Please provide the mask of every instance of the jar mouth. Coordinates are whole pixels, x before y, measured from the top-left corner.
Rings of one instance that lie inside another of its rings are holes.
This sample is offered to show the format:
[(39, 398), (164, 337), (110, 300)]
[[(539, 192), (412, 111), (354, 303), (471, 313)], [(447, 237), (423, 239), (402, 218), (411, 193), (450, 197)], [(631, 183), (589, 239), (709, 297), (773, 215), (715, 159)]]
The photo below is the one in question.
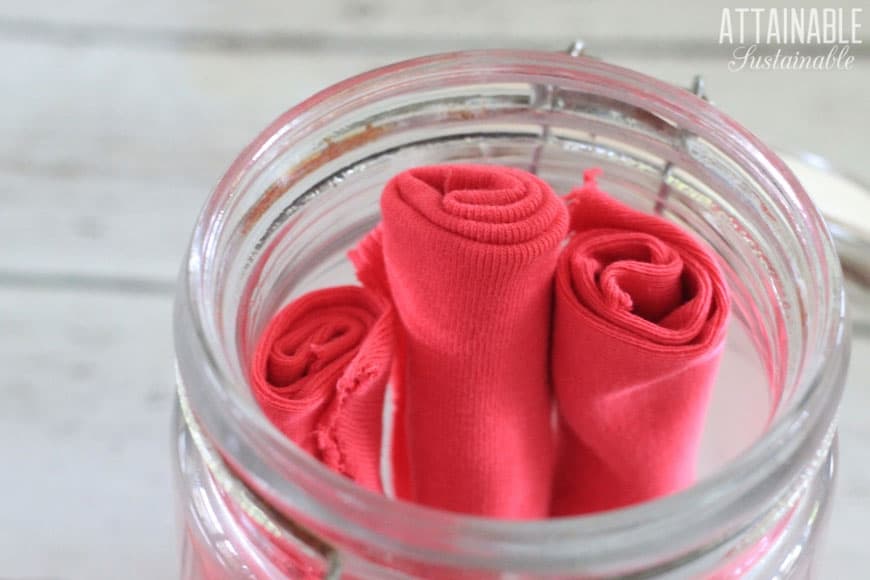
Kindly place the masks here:
[[(316, 524), (340, 528), (346, 536), (413, 558), (470, 566), (514, 566), (518, 569), (555, 569), (573, 562), (644, 561), (654, 551), (660, 559), (662, 537), (673, 544), (673, 558), (685, 557), (687, 549), (705, 549), (742, 530), (783, 502), (784, 490), (797, 490), (810, 465), (817, 468), (824, 459), (833, 432), (831, 426), (843, 386), (849, 344), (842, 276), (834, 247), (821, 215), (785, 164), (748, 131), (704, 101), (679, 88), (644, 75), (592, 59), (545, 52), (488, 50), (444, 54), (410, 60), (367, 72), (329, 87), (281, 115), (239, 155), (218, 185), (197, 222), (186, 263), (182, 269), (176, 303), (175, 336), (179, 372), (199, 423), (214, 446), (272, 498), (279, 510), (288, 505)], [(801, 315), (813, 318), (813, 350), (828, 353), (817, 365), (802, 365), (797, 393), (756, 442), (720, 470), (677, 494), (615, 511), (585, 516), (529, 521), (508, 521), (440, 511), (377, 495), (330, 471), (281, 435), (255, 407), (232, 387), (239, 379), (228, 366), (216, 318), (226, 317), (213, 295), (222, 270), (215, 248), (227, 225), (227, 209), (237, 202), (237, 190), (246, 175), (270, 159), (274, 146), (296, 133), (305, 133), (315, 122), (334, 113), (336, 103), (359, 97), (377, 83), (400, 83), (446, 71), (457, 66), (478, 70), (482, 78), (495, 74), (523, 73), (531, 65), (546, 71), (551, 79), (605, 85), (610, 94), (642, 97), (647, 110), (692, 127), (694, 132), (727, 151), (740, 166), (754, 175), (800, 225), (823, 289), (819, 310)], [(448, 558), (435, 544), (419, 538), (423, 535), (456, 538)], [(186, 361), (204, 361), (204, 369)], [(274, 468), (278, 456), (283, 469)]]

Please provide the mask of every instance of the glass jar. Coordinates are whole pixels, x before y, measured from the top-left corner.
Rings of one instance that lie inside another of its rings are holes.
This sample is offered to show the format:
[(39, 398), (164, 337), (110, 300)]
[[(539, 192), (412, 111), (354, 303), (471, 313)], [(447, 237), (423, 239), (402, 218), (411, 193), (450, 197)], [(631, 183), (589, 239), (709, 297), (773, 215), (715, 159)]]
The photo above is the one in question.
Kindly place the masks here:
[[(808, 574), (828, 509), (836, 463), (834, 416), (842, 391), (849, 350), (842, 273), (823, 219), (783, 162), (741, 126), (695, 95), (657, 80), (589, 58), (544, 52), (482, 51), (424, 57), (369, 72), (332, 86), (283, 114), (243, 151), (223, 178), (199, 218), (179, 282), (175, 318), (179, 409), (175, 421), (180, 518), (183, 531), (183, 578), (361, 578), (794, 577)], [(688, 490), (641, 505), (597, 515), (526, 522), (509, 522), (442, 512), (373, 494), (325, 468), (285, 439), (260, 413), (247, 387), (247, 365), (259, 332), (281, 306), (310, 289), (355, 281), (345, 254), (378, 221), (379, 191), (389, 177), (409, 167), (449, 161), (503, 164), (533, 170), (562, 194), (581, 182), (584, 168), (602, 167), (601, 187), (626, 203), (672, 220), (704, 240), (718, 256), (733, 293), (733, 317), (699, 458), (701, 480)]]

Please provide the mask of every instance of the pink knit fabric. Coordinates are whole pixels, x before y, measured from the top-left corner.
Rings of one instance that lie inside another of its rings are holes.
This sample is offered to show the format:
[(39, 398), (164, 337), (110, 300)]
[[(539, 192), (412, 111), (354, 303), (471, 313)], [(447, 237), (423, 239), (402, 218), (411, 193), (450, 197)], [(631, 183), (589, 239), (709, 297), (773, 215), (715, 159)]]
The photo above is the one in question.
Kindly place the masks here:
[[(350, 253), (363, 288), (349, 286), (315, 291), (291, 303), (270, 322), (256, 351), (251, 372), (254, 395), (268, 417), (293, 441), (335, 470), (371, 489), (380, 492), (381, 419), (387, 381), (396, 393), (392, 467), (397, 497), (452, 511), (503, 518), (532, 518), (593, 512), (621, 507), (677, 491), (693, 483), (697, 450), (710, 393), (721, 356), (729, 307), (727, 288), (714, 259), (692, 237), (670, 222), (623, 206), (598, 189), (595, 169), (586, 173), (584, 185), (571, 195), (571, 236), (562, 250), (568, 227), (568, 210), (545, 182), (519, 169), (476, 165), (445, 165), (412, 169), (396, 176), (384, 188), (381, 203), (383, 222)], [(558, 454), (553, 418), (553, 392), (558, 413)]]
[(694, 482), (697, 451), (708, 402), (722, 352), (729, 306), (726, 284), (713, 258), (688, 234), (666, 220), (631, 209), (600, 192), (595, 180), (598, 170), (587, 171), (583, 187), (571, 194), (572, 237), (560, 258), (556, 271), (552, 361), (552, 379), (561, 421), (561, 436), (552, 514), (559, 515), (580, 514), (618, 508), (678, 491)]
[[(568, 217), (563, 203), (545, 182), (524, 171), (503, 167), (472, 165), (446, 165), (412, 169), (395, 176), (385, 187), (381, 200), (382, 224), (354, 255), (357, 265), (380, 261), (382, 284), (389, 291), (404, 332), (397, 386), (401, 400), (396, 465), (398, 495), (426, 505), (459, 512), (505, 518), (540, 518), (548, 515), (554, 455), (548, 363), (553, 273), (561, 243), (567, 233)], [(363, 267), (363, 283), (371, 287), (379, 277)]]
[(391, 368), (394, 345), (394, 318), (392, 305), (379, 294), (359, 287), (345, 286), (311, 292), (290, 303), (272, 319), (262, 335), (252, 362), (251, 375), (253, 394), (267, 417), (290, 439), (331, 468), (347, 476), (368, 489), (381, 492), (380, 467), (382, 420), (385, 392)]

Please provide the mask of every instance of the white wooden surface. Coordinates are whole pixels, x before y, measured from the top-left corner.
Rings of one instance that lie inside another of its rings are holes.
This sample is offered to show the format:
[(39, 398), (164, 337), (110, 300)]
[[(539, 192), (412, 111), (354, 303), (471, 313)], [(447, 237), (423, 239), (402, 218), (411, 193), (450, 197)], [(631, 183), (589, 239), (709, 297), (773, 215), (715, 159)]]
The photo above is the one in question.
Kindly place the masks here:
[[(183, 43), (192, 42), (190, 33), (207, 33), (206, 38), (242, 39), (246, 45), (290, 44), (316, 48), (343, 47), (348, 40), (364, 40), (363, 51), (399, 44), (411, 47), (418, 41), (443, 43), (442, 50), (484, 41), (486, 46), (538, 42), (548, 47), (554, 36), (573, 38), (577, 35), (609, 45), (629, 41), (654, 41), (672, 45), (688, 40), (699, 40), (709, 49), (708, 41), (718, 37), (722, 5), (699, 2), (674, 2), (665, 7), (651, 2), (621, 3), (610, 0), (554, 0), (544, 3), (491, 0), (439, 0), (334, 0), (323, 2), (256, 0), (242, 3), (231, 0), (193, 1), (157, 0), (135, 3), (118, 0), (81, 0), (70, 4), (52, 0), (31, 0), (0, 7), (0, 14), (9, 24), (24, 24), (70, 38), (85, 30), (85, 37), (121, 37), (114, 32), (133, 31), (132, 37), (116, 39), (122, 42), (136, 42), (155, 32), (166, 38), (188, 37)], [(791, 0), (788, 7), (818, 7), (826, 4), (808, 0)], [(833, 5), (846, 9), (865, 5), (855, 0), (844, 0)], [(784, 5), (766, 0), (752, 3), (753, 7)], [(24, 27), (22, 34), (32, 33), (33, 28)]]
[[(464, 9), (465, 1), (388, 0), (219, 2), (158, 0), (150, 2), (32, 0), (0, 3), (0, 364), (0, 579), (151, 579), (175, 577), (176, 558), (169, 470), (169, 414), (171, 399), (171, 291), (182, 252), (199, 207), (236, 152), (276, 115), (310, 93), (349, 75), (402, 58), (440, 50), (503, 46), (559, 49), (581, 35), (599, 56), (684, 85), (696, 71), (704, 73), (715, 102), (772, 144), (821, 153), (870, 182), (867, 154), (870, 51), (859, 52), (855, 71), (819, 73), (794, 72), (728, 73), (725, 52), (716, 44), (721, 6), (690, 1), (664, 9), (651, 3), (621, 4), (599, 0), (541, 3), (485, 0)], [(870, 420), (870, 345), (857, 346), (841, 423), (842, 473), (828, 544), (822, 558), (823, 578), (866, 578), (870, 555), (864, 529), (870, 519)]]

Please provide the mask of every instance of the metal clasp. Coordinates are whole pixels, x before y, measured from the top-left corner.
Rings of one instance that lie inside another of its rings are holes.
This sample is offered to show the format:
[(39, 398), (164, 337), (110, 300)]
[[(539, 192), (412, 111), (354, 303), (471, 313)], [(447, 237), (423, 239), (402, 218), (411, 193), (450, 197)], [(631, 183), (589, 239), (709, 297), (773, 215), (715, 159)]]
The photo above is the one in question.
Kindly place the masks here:
[[(529, 167), (529, 172), (535, 175), (537, 175), (543, 150), (550, 137), (550, 128), (549, 124), (543, 124), (541, 132), (540, 142), (535, 148), (533, 152)], [(552, 109), (554, 102), (555, 87), (550, 84), (539, 87), (540, 92), (536, 95), (532, 105), (533, 108), (541, 108), (547, 110)], [(578, 57), (583, 55), (585, 51), (585, 42), (577, 38), (564, 52), (573, 57)]]
[[(671, 177), (673, 166), (672, 162), (668, 161), (662, 171), (662, 177), (653, 211), (657, 214), (661, 214), (664, 209), (664, 205), (670, 191), (669, 181)], [(692, 93), (704, 100), (709, 102), (706, 92), (706, 87), (702, 74), (696, 74), (693, 78), (692, 83), (689, 89)], [(687, 134), (683, 131), (681, 139), (681, 143), (685, 147)]]
[[(658, 190), (654, 209), (655, 213), (661, 214), (670, 190), (669, 182), (674, 165), (668, 160), (661, 172), (661, 183)], [(534, 149), (529, 166), (529, 172), (537, 175), (544, 149), (551, 135), (551, 129), (549, 124), (542, 124), (540, 142)], [(539, 86), (539, 91), (533, 100), (532, 107), (547, 110), (552, 109), (554, 103), (555, 87), (550, 84)], [(696, 73), (688, 90), (705, 101), (709, 101), (703, 76)], [(581, 39), (576, 39), (564, 52), (573, 57), (579, 57), (586, 54), (586, 43)], [(683, 133), (681, 142), (685, 145), (687, 135)]]

